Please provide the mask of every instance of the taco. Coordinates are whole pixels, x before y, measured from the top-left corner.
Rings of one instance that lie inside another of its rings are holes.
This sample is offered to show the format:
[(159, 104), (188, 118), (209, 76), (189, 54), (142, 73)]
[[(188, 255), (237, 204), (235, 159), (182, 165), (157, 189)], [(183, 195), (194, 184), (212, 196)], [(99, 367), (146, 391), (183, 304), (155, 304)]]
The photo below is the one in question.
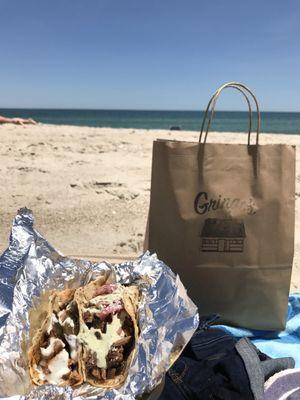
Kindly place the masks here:
[(108, 284), (103, 276), (85, 286), (76, 289), (67, 289), (60, 292), (55, 292), (50, 296), (48, 313), (40, 329), (35, 333), (28, 354), (30, 376), (34, 384), (38, 385), (49, 384), (74, 386), (87, 382), (94, 386), (106, 388), (116, 388), (122, 385), (126, 379), (138, 336), (137, 313), (139, 294), (137, 286), (123, 286), (119, 284)]
[(50, 384), (75, 386), (81, 384), (83, 381), (80, 364), (81, 346), (78, 340), (79, 325), (78, 310), (77, 304), (74, 299), (75, 289), (67, 289), (60, 292), (54, 292), (49, 299), (49, 309), (46, 318), (41, 327), (33, 337), (31, 346), (28, 353), (29, 368), (32, 381), (37, 385)]
[(101, 279), (92, 282), (86, 286), (77, 290), (75, 297), (78, 305), (80, 325), (80, 330), (78, 336), (79, 341), (82, 346), (81, 368), (82, 367), (83, 380), (94, 386), (106, 388), (116, 388), (122, 385), (127, 377), (136, 342), (138, 338), (137, 311), (139, 293), (137, 286), (132, 286), (126, 287), (119, 284), (104, 284)]

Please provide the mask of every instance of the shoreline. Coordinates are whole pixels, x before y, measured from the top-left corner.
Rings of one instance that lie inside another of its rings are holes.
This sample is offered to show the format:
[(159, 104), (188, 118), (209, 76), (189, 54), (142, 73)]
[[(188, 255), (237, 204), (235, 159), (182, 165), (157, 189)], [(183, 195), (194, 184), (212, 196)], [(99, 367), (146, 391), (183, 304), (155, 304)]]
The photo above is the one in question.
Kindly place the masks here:
[[(133, 133), (128, 131), (147, 132), (151, 132), (160, 134), (165, 132), (169, 134), (170, 133), (175, 135), (183, 133), (186, 134), (195, 134), (200, 133), (201, 127), (201, 123), (199, 123), (199, 130), (174, 130), (166, 129), (146, 128), (124, 127), (120, 127), (100, 126), (102, 127), (97, 126), (62, 124), (37, 122), (35, 126), (40, 127), (48, 127), (71, 128), (94, 129), (104, 130), (121, 131), (127, 131), (124, 133)], [(261, 131), (259, 135), (266, 135), (285, 136), (283, 137), (289, 136), (294, 137), (300, 135), (300, 131), (297, 133), (271, 132), (265, 132)], [(245, 131), (209, 131), (209, 135), (221, 134), (230, 135), (236, 134), (245, 135), (249, 134)], [(0, 124), (0, 131), (2, 126), (3, 127), (7, 128), (14, 125), (7, 123), (3, 123), (5, 124)], [(251, 134), (255, 134), (254, 130)], [(247, 126), (245, 124), (245, 129)], [(31, 127), (32, 125), (28, 126)]]
[[(104, 255), (119, 259), (126, 257), (138, 257), (142, 252), (143, 242), (149, 205), (152, 147), (152, 141), (157, 138), (176, 140), (197, 141), (199, 136), (198, 131), (178, 131), (125, 128), (102, 128), (65, 125), (43, 124), (27, 126), (19, 126), (4, 124), (0, 126), (0, 179), (2, 190), (0, 194), (1, 207), (0, 212), (0, 248), (1, 254), (7, 247), (12, 221), (18, 209), (25, 206), (33, 211), (35, 218), (35, 226), (53, 246), (64, 254), (76, 256), (82, 255), (93, 258)], [(296, 173), (296, 197), (295, 256), (291, 292), (300, 291), (300, 134), (274, 134), (261, 134), (260, 144), (285, 143), (297, 146)], [(210, 132), (207, 139), (211, 142), (247, 144), (247, 134), (238, 132)]]

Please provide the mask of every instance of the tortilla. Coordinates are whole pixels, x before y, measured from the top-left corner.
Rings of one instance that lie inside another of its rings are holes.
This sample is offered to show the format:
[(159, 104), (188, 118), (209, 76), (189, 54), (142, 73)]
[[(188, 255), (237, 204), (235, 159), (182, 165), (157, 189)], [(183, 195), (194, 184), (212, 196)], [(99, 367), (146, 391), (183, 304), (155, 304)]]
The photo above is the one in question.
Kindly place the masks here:
[(67, 289), (60, 292), (53, 292), (49, 299), (49, 308), (48, 313), (41, 327), (34, 335), (31, 346), (28, 352), (29, 369), (31, 378), (34, 384), (39, 385), (48, 384), (57, 384), (63, 386), (75, 386), (81, 384), (83, 380), (80, 361), (81, 346), (78, 342), (77, 335), (79, 330), (78, 317), (78, 309), (77, 304), (74, 300), (75, 289)]

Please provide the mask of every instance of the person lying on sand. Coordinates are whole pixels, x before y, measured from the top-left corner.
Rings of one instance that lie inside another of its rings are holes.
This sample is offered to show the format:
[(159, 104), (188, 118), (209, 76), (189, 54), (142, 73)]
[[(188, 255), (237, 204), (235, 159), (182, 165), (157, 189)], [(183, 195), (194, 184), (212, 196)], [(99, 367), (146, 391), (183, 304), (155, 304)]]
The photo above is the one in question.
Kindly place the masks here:
[(9, 123), (15, 124), (18, 125), (33, 124), (37, 124), (37, 122), (30, 118), (29, 119), (17, 118), (8, 118), (0, 115), (0, 124)]

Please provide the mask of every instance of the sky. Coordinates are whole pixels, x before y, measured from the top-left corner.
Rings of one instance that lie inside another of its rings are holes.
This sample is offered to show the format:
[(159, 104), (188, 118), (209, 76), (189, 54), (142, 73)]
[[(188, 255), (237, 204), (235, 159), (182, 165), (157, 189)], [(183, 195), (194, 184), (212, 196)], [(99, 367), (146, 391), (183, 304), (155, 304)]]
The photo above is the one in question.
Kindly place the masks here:
[[(0, 0), (0, 107), (15, 108), (69, 108), (202, 110), (217, 87), (228, 81), (240, 81), (249, 86), (257, 96), (262, 110), (273, 111), (300, 111), (300, 0), (253, 0), (249, 1), (237, 0), (61, 0)], [(241, 95), (233, 90), (226, 90), (220, 99), (218, 110), (246, 110), (245, 102)]]

